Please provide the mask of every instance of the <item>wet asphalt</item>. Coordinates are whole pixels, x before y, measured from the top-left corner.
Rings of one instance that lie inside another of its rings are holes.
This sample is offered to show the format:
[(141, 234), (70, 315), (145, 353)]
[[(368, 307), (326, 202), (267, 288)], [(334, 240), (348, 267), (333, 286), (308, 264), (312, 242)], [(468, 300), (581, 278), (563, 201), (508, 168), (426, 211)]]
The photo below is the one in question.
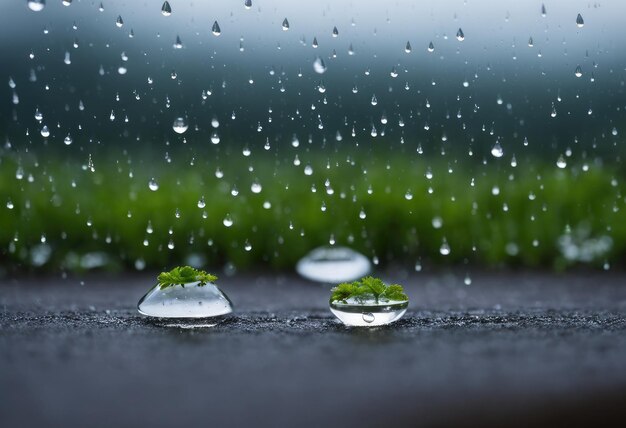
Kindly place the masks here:
[(218, 283), (234, 302), (236, 311), (211, 328), (190, 328), (184, 323), (173, 327), (137, 314), (136, 303), (152, 284), (154, 275), (95, 275), (80, 279), (40, 278), (7, 279), (0, 281), (0, 427), (217, 426), (317, 427), (322, 426), (581, 426), (620, 425), (626, 419), (626, 273), (593, 273), (481, 272), (472, 274), (472, 285), (463, 284), (464, 273), (411, 274), (407, 276), (381, 275), (384, 279), (405, 284), (411, 302), (405, 317), (391, 326), (369, 329), (344, 327), (328, 310), (329, 287), (311, 283), (292, 275), (239, 275), (221, 278)]

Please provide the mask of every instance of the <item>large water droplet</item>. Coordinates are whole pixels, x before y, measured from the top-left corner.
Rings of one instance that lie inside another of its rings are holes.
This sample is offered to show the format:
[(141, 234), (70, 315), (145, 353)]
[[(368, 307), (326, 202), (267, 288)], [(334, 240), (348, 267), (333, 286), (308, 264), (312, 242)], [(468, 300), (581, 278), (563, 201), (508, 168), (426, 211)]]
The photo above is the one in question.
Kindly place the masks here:
[(172, 125), (174, 131), (179, 134), (183, 134), (188, 129), (188, 125), (186, 121), (183, 117), (179, 117), (174, 120), (173, 125), (173, 127)]
[(494, 145), (491, 150), (491, 153), (494, 157), (499, 158), (503, 156), (504, 152), (499, 140), (494, 144)]
[(153, 317), (168, 318), (199, 318), (214, 317), (229, 314), (233, 309), (231, 301), (218, 287), (211, 283), (203, 285), (198, 282), (182, 285), (173, 285), (162, 289), (158, 283), (142, 297), (138, 304), (138, 310), (141, 314)]
[(37, 12), (43, 10), (45, 6), (45, 0), (29, 0), (27, 3), (28, 8), (33, 11)]
[(162, 6), (161, 11), (162, 15), (167, 17), (171, 15), (172, 11), (171, 7), (168, 1), (165, 1)]
[(364, 276), (370, 272), (371, 264), (368, 258), (361, 254), (347, 247), (320, 247), (311, 251), (297, 263), (296, 269), (299, 274), (308, 279), (314, 281), (330, 283), (337, 283), (354, 280)]

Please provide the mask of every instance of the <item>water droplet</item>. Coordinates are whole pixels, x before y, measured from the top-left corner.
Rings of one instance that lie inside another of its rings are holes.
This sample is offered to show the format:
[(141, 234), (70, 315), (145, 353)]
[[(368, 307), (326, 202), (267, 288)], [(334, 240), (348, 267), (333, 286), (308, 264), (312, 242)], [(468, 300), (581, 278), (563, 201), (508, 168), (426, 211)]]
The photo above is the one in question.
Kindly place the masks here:
[(406, 53), (410, 53), (412, 50), (412, 49), (411, 45), (409, 41), (407, 41), (405, 47), (405, 51)]
[(197, 283), (179, 284), (161, 288), (158, 284), (142, 297), (138, 304), (138, 311), (144, 315), (162, 318), (202, 318), (219, 316), (228, 314), (232, 312), (232, 302), (218, 287), (211, 283), (201, 285)]
[(465, 276), (464, 280), (464, 284), (468, 286), (471, 285), (472, 281), (472, 280), (470, 276), (468, 272)]
[(371, 264), (368, 258), (361, 254), (349, 248), (340, 246), (338, 247), (320, 247), (315, 249), (310, 252), (297, 263), (296, 269), (299, 274), (309, 280), (328, 283), (337, 283), (354, 280), (362, 277), (369, 273), (371, 269)]
[(582, 69), (580, 65), (578, 65), (575, 70), (575, 76), (579, 78), (581, 77), (583, 73), (582, 74)]
[(252, 6), (252, 0), (245, 0), (244, 5), (244, 6), (246, 9), (250, 9)]
[(173, 45), (174, 49), (182, 49), (183, 47), (183, 45), (179, 35), (178, 36), (177, 34), (175, 43)]
[(427, 50), (432, 53), (433, 51), (434, 53), (434, 45), (432, 41), (431, 41), (428, 46)]
[(262, 190), (262, 186), (258, 181), (254, 181), (251, 185), (251, 191), (256, 194), (260, 193)]
[(374, 106), (376, 106), (378, 102), (376, 96), (374, 95), (372, 95), (371, 101), (371, 105)]
[(162, 6), (161, 11), (162, 15), (166, 17), (170, 16), (172, 12), (171, 6), (170, 5), (168, 1), (165, 1)]
[(460, 28), (459, 28), (456, 34), (456, 37), (458, 41), (464, 41), (465, 37), (463, 30)]
[(285, 18), (282, 23), (282, 27), (283, 31), (285, 31), (289, 30), (290, 26), (289, 22), (288, 22), (287, 18)]
[(173, 125), (173, 127), (172, 125), (174, 131), (179, 134), (183, 134), (188, 129), (188, 125), (186, 121), (183, 117), (179, 117), (174, 120)]
[(542, 4), (541, 7), (541, 16), (545, 18), (546, 16), (546, 9), (545, 4)]
[(504, 152), (499, 140), (497, 140), (491, 150), (491, 153), (494, 157), (499, 158), (503, 156)]
[(148, 183), (148, 186), (151, 191), (157, 191), (159, 187), (158, 183), (157, 182), (154, 178), (151, 178)]
[(362, 314), (362, 319), (367, 323), (371, 323), (375, 320), (375, 316), (371, 312), (367, 312)]
[(65, 146), (66, 145), (71, 145), (73, 141), (70, 135), (71, 134), (67, 134), (67, 135), (64, 139)]
[(205, 208), (206, 204), (204, 196), (203, 196), (198, 200), (197, 207), (201, 209)]
[(316, 58), (313, 63), (313, 68), (316, 73), (321, 74), (325, 73), (327, 69), (327, 68), (324, 62), (320, 57), (316, 57)]
[(580, 28), (582, 28), (584, 26), (584, 22), (583, 18), (580, 13), (577, 15), (576, 22), (577, 26)]
[(228, 228), (232, 226), (234, 222), (233, 221), (230, 215), (231, 214), (227, 214), (225, 218), (223, 220), (223, 225)]
[(335, 26), (332, 31), (332, 37), (338, 37), (338, 30), (336, 26)]
[(221, 29), (217, 21), (214, 21), (214, 23), (211, 30), (213, 35), (215, 36), (219, 36), (221, 33)]
[(567, 165), (566, 161), (563, 155), (561, 154), (557, 160), (556, 164), (558, 168), (563, 169), (567, 166)]
[(44, 9), (45, 5), (45, 0), (29, 0), (27, 3), (28, 8), (32, 11), (38, 12)]
[(119, 29), (120, 28), (124, 25), (124, 22), (121, 16), (122, 15), (118, 15), (117, 19), (116, 20), (116, 25)]
[(446, 256), (450, 254), (451, 250), (451, 249), (446, 239), (447, 238), (443, 238), (442, 243), (439, 250), (441, 255)]
[(47, 126), (45, 125), (44, 125), (41, 130), (40, 132), (43, 137), (46, 138), (50, 135), (50, 132)]
[(533, 47), (534, 46), (534, 42), (532, 37), (530, 37), (528, 41), (528, 45), (529, 47)]

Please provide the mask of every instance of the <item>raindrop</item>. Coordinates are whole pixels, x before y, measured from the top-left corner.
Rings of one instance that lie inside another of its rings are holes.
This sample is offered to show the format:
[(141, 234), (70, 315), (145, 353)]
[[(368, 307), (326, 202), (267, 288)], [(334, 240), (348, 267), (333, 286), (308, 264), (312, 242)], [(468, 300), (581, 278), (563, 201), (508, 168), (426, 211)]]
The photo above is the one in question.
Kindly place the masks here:
[(546, 9), (545, 4), (542, 4), (541, 7), (541, 16), (545, 18), (546, 16)]
[(582, 69), (580, 65), (578, 65), (575, 70), (575, 76), (579, 78), (581, 77), (583, 73), (582, 74)]
[(244, 5), (244, 6), (246, 9), (250, 9), (252, 6), (252, 0), (245, 0)]
[(534, 46), (534, 42), (532, 37), (530, 37), (528, 41), (528, 45), (529, 47), (533, 47)]
[(332, 37), (338, 37), (338, 30), (336, 26), (335, 26), (332, 31)]
[(307, 164), (304, 169), (304, 174), (308, 176), (312, 175), (313, 173), (313, 169), (311, 165), (309, 164)]
[(258, 181), (254, 181), (251, 185), (251, 191), (256, 194), (260, 193), (262, 190), (262, 186)]
[(582, 28), (584, 26), (584, 22), (583, 18), (580, 13), (577, 16), (576, 21), (576, 25), (580, 28)]
[(373, 94), (371, 100), (371, 104), (372, 106), (376, 106), (378, 102), (376, 97), (375, 94)]
[(290, 26), (289, 22), (288, 22), (287, 18), (285, 18), (282, 23), (282, 27), (283, 31), (285, 31), (289, 30)]
[(34, 116), (37, 121), (41, 121), (43, 119), (43, 115), (37, 107)]
[(67, 135), (64, 139), (65, 146), (66, 145), (71, 145), (73, 140), (72, 139), (70, 135), (71, 134), (67, 134)]
[(456, 34), (456, 37), (458, 41), (464, 41), (465, 37), (465, 36), (462, 29), (460, 28), (459, 28)]
[(117, 19), (116, 20), (116, 25), (119, 29), (120, 28), (124, 25), (124, 22), (121, 16), (122, 15), (118, 15)]
[(502, 148), (499, 140), (497, 140), (491, 150), (491, 153), (494, 157), (499, 158), (503, 156), (504, 152)]
[(362, 319), (367, 323), (371, 323), (375, 320), (375, 316), (371, 312), (367, 312), (362, 314)]
[(327, 68), (324, 62), (320, 57), (316, 57), (316, 58), (313, 63), (313, 68), (316, 73), (321, 74), (325, 73), (327, 69)]
[(29, 0), (27, 3), (28, 8), (33, 11), (37, 12), (43, 10), (45, 6), (45, 0)]
[(148, 188), (152, 191), (157, 191), (159, 188), (159, 186), (157, 182), (154, 178), (151, 178), (148, 183)]
[(197, 207), (201, 209), (205, 208), (206, 204), (204, 196), (203, 196), (198, 200)]
[(219, 36), (221, 33), (221, 29), (217, 21), (214, 21), (214, 23), (211, 30), (213, 35), (215, 36)]
[(446, 256), (450, 254), (451, 250), (451, 249), (445, 237), (444, 236), (442, 243), (442, 244), (439, 250), (441, 255)]
[(50, 135), (50, 132), (48, 127), (46, 126), (48, 125), (44, 125), (41, 130), (40, 132), (43, 137), (46, 138)]
[(428, 46), (427, 50), (429, 51), (427, 52), (434, 52), (434, 45), (432, 41), (431, 41)]
[(464, 284), (468, 286), (471, 285), (472, 281), (472, 280), (470, 276), (468, 272), (465, 276), (464, 280)]
[(172, 12), (171, 6), (170, 5), (168, 1), (165, 1), (162, 6), (161, 11), (162, 15), (166, 17), (170, 16)]
[(174, 120), (174, 121), (172, 126), (174, 131), (179, 134), (183, 134), (188, 129), (188, 125), (183, 117), (179, 117)]
[(72, 1), (73, 0), (62, 0), (62, 5), (67, 7), (71, 5)]
[(406, 53), (410, 53), (412, 50), (412, 49), (411, 45), (409, 41), (408, 40), (405, 46), (405, 51)]
[(225, 218), (223, 220), (223, 224), (224, 226), (229, 228), (230, 227), (233, 225), (233, 221), (230, 215), (231, 214), (227, 214)]
[(178, 36), (177, 34), (175, 43), (173, 45), (174, 49), (182, 49), (183, 45), (179, 35)]
[(371, 268), (371, 264), (368, 258), (361, 254), (347, 247), (336, 247), (320, 247), (315, 249), (310, 252), (297, 263), (296, 270), (302, 276), (310, 280), (328, 283), (337, 283), (354, 280), (362, 277), (370, 272)]
[(560, 155), (556, 162), (557, 167), (561, 169), (564, 169), (567, 165), (566, 161), (563, 155)]
[(312, 42), (312, 47), (314, 48), (318, 48), (318, 45), (319, 47), (318, 41), (316, 37), (315, 36)]

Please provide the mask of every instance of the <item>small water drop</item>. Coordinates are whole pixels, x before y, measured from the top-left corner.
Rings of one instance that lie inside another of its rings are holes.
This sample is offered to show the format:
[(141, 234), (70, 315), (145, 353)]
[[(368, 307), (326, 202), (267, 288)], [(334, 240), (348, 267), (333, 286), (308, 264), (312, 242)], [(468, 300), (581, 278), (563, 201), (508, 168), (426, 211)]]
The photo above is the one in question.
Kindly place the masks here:
[(282, 23), (282, 30), (285, 31), (289, 30), (290, 26), (290, 25), (287, 18), (285, 18)]
[(372, 313), (368, 312), (367, 313), (363, 313), (362, 316), (363, 321), (368, 322), (366, 323), (371, 323), (375, 320), (375, 316)]
[(575, 70), (575, 76), (579, 78), (582, 77), (583, 73), (582, 74), (582, 69), (580, 65), (578, 65)]
[(409, 53), (413, 50), (412, 49), (411, 45), (409, 41), (407, 41), (405, 47), (405, 53)]
[(459, 28), (456, 34), (456, 37), (458, 41), (464, 41), (465, 37), (463, 30), (460, 28)]
[(170, 16), (172, 12), (171, 6), (170, 5), (168, 1), (165, 1), (162, 6), (161, 11), (162, 15), (166, 17)]
[(323, 60), (323, 59), (318, 56), (314, 61), (313, 64), (313, 68), (316, 73), (321, 74), (325, 73), (327, 69), (327, 68)]
[(45, 5), (45, 0), (29, 0), (27, 3), (28, 8), (32, 11), (38, 12), (44, 9)]
[(332, 31), (332, 37), (338, 37), (338, 30), (336, 26), (335, 26)]
[(567, 166), (567, 165), (566, 161), (563, 155), (561, 154), (557, 160), (556, 164), (558, 168), (563, 169)]
[(67, 134), (67, 135), (64, 139), (65, 146), (66, 145), (71, 145), (73, 141), (71, 136), (69, 135), (71, 134)]
[(124, 22), (121, 16), (122, 15), (118, 15), (117, 19), (116, 20), (116, 25), (119, 29), (120, 28), (124, 25)]
[(221, 33), (221, 29), (217, 21), (214, 21), (214, 23), (212, 26), (212, 27), (211, 31), (214, 36), (219, 36)]
[(582, 28), (584, 26), (584, 22), (583, 18), (580, 13), (577, 16), (576, 21), (576, 25), (579, 27), (577, 28)]
[(44, 125), (41, 130), (40, 132), (43, 137), (46, 138), (50, 135), (50, 132), (48, 127), (46, 126), (48, 125)]
[(151, 191), (157, 191), (159, 188), (159, 186), (155, 178), (151, 178), (148, 183), (148, 186)]
[(542, 4), (541, 7), (541, 16), (545, 18), (546, 16), (546, 9), (545, 4)]
[(198, 200), (197, 205), (197, 207), (201, 209), (205, 208), (206, 204), (204, 196), (203, 196)]
[(182, 134), (186, 132), (188, 128), (188, 124), (187, 123), (183, 117), (179, 117), (174, 120), (174, 121), (172, 126), (174, 131), (179, 134)]
[(258, 181), (254, 181), (251, 185), (251, 191), (256, 194), (260, 193), (262, 190), (262, 186)]
[(223, 220), (223, 225), (228, 228), (232, 226), (233, 225), (233, 221), (230, 215), (231, 214), (227, 214), (225, 218)]
[(432, 53), (433, 51), (434, 53), (435, 48), (433, 42), (431, 41), (428, 46), (427, 50)]
[(440, 254), (446, 256), (450, 254), (451, 250), (451, 249), (446, 239), (447, 238), (443, 238), (442, 244), (439, 251), (440, 251)]

